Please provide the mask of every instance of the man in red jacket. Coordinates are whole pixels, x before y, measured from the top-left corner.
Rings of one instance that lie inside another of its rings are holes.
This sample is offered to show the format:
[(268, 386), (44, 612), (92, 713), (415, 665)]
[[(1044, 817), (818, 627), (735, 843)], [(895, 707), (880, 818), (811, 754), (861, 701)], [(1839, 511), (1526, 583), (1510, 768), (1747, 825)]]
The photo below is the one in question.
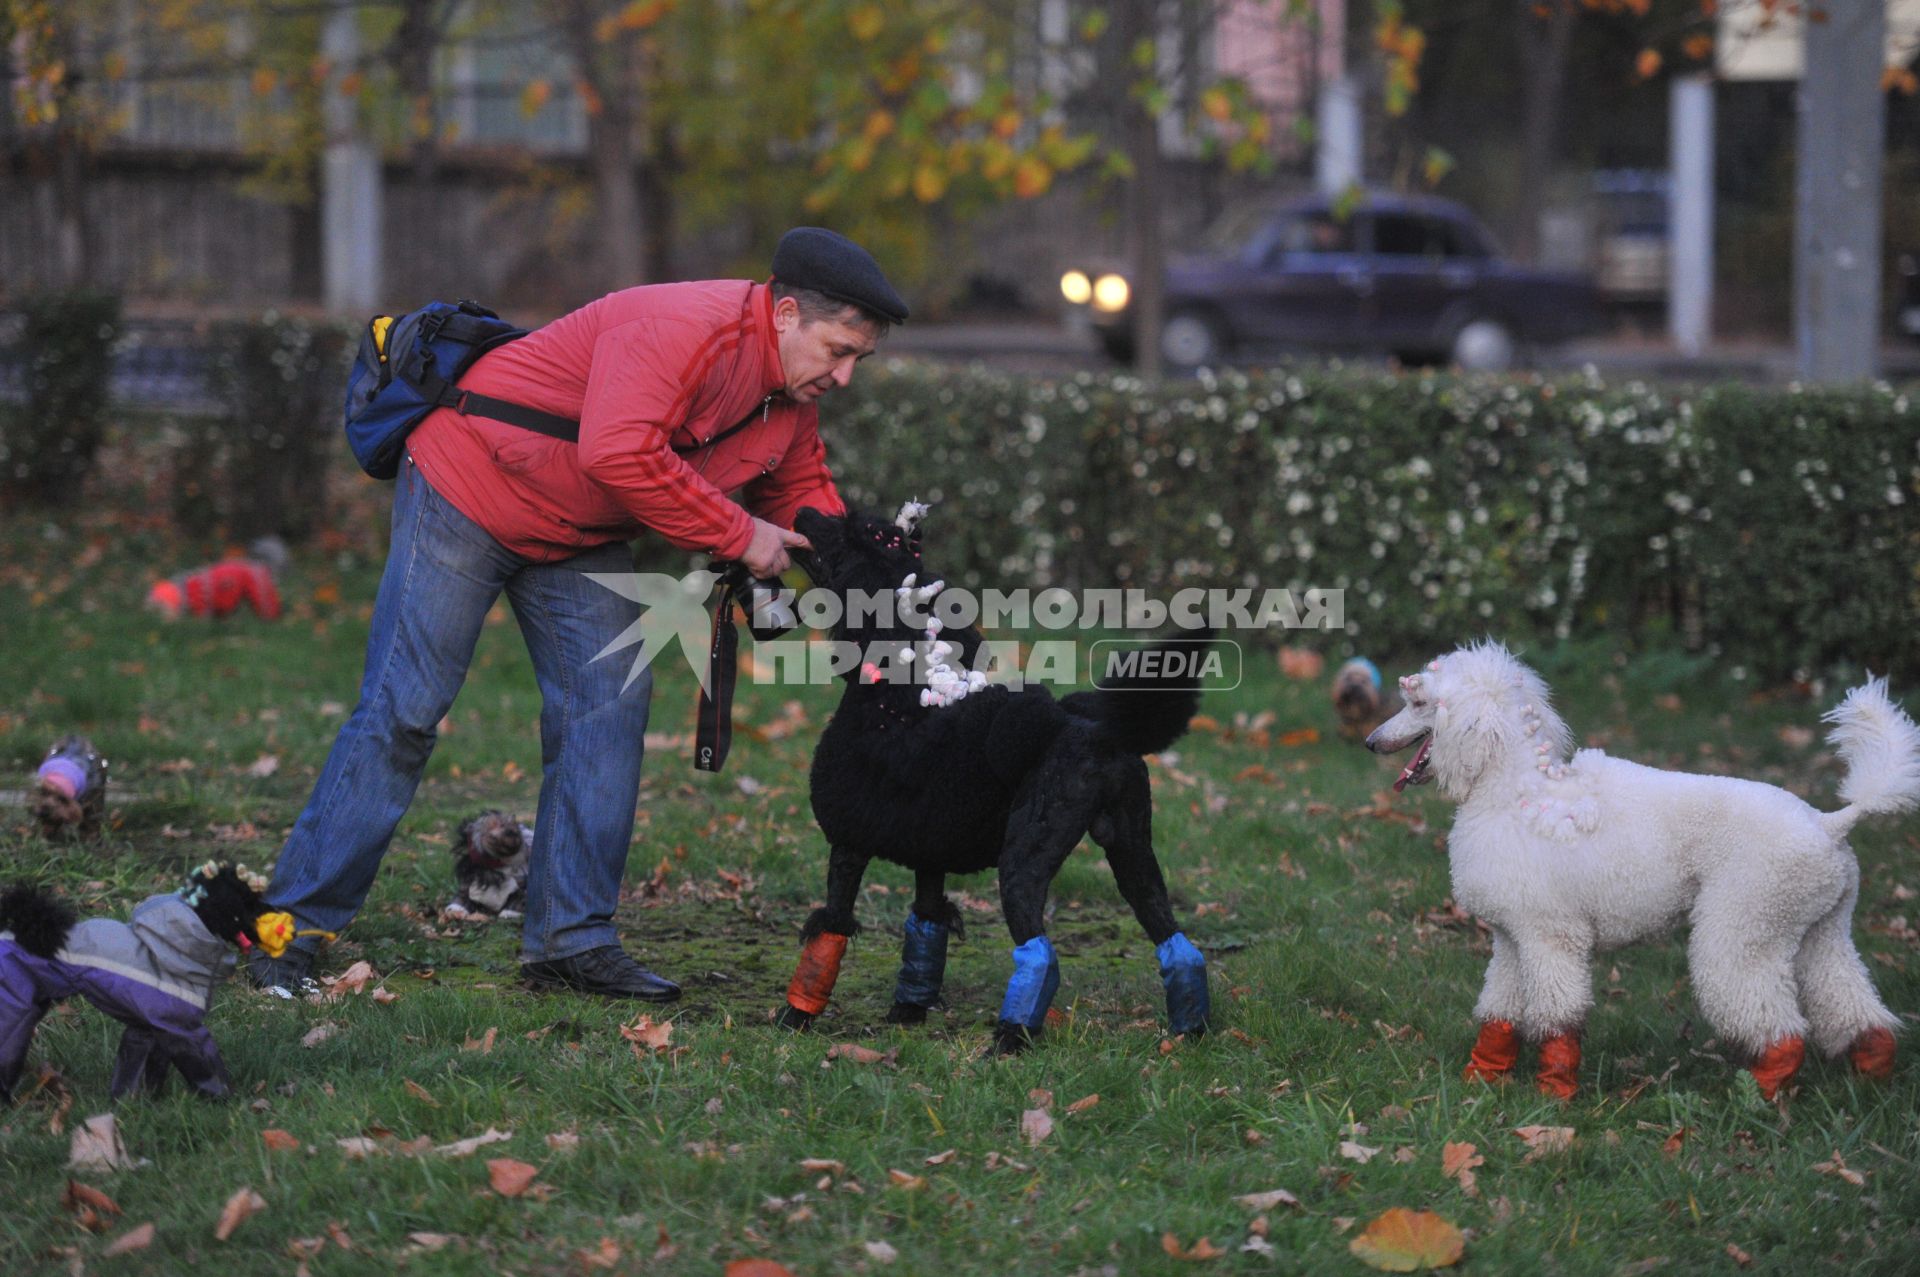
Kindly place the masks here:
[[(522, 927), (522, 973), (531, 984), (663, 1002), (679, 997), (679, 986), (644, 969), (621, 949), (612, 923), (632, 833), (651, 687), (651, 669), (624, 687), (630, 663), (594, 659), (634, 620), (633, 604), (588, 577), (632, 570), (629, 540), (650, 529), (680, 548), (740, 561), (763, 579), (789, 567), (788, 548), (808, 544), (789, 528), (801, 507), (843, 511), (818, 435), (816, 400), (848, 382), (855, 365), (908, 310), (870, 255), (847, 239), (820, 228), (796, 228), (780, 241), (769, 282), (713, 281), (636, 287), (608, 295), (482, 357), (460, 381), (464, 390), (580, 422), (578, 444), (450, 408), (436, 409), (413, 432), (397, 483), (391, 549), (375, 606), (360, 696), (281, 855), (265, 899), (304, 931), (339, 932), (360, 908), (464, 677), (484, 618), (503, 590), (511, 601), (542, 693), (542, 779)], [(315, 956), (310, 938), (248, 968), (255, 985), (295, 989), (306, 983)]]

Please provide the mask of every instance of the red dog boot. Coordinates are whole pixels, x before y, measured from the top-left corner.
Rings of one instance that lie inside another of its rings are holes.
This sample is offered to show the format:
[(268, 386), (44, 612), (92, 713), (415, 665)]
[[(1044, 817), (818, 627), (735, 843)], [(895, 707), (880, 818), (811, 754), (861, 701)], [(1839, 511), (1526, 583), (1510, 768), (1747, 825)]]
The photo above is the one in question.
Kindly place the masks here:
[(1849, 1057), (1853, 1067), (1866, 1077), (1880, 1081), (1890, 1080), (1895, 1060), (1895, 1042), (1891, 1031), (1882, 1026), (1866, 1030), (1857, 1036), (1849, 1049)]
[(1482, 1023), (1468, 1064), (1463, 1072), (1463, 1081), (1502, 1082), (1518, 1061), (1518, 1038), (1512, 1022), (1496, 1019)]
[(1749, 1069), (1758, 1084), (1762, 1096), (1768, 1100), (1774, 1099), (1780, 1089), (1792, 1080), (1803, 1062), (1805, 1051), (1804, 1040), (1798, 1036), (1787, 1036), (1764, 1049)]
[(787, 993), (788, 1009), (781, 1015), (781, 1024), (791, 1028), (803, 1028), (825, 1008), (835, 984), (849, 937), (843, 934), (820, 932), (805, 944)]
[(1540, 1092), (1563, 1101), (1571, 1101), (1577, 1093), (1577, 1074), (1581, 1057), (1581, 1047), (1579, 1037), (1573, 1034), (1559, 1034), (1548, 1038), (1542, 1043), (1537, 1083)]

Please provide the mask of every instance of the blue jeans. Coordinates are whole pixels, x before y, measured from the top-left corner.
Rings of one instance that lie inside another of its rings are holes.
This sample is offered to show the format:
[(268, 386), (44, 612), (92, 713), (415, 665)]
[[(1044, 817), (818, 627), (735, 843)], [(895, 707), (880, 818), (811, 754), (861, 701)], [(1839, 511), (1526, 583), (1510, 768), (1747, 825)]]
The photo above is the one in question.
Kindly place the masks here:
[(586, 573), (632, 571), (630, 547), (614, 542), (554, 563), (537, 564), (508, 550), (434, 491), (409, 456), (396, 481), (391, 548), (374, 609), (359, 702), (332, 747), (318, 783), (278, 860), (266, 899), (306, 928), (341, 931), (362, 906), (398, 823), (409, 807), (436, 739), (437, 729), (463, 683), (485, 617), (504, 589), (528, 646), (541, 696), (542, 775), (522, 932), (521, 961), (555, 960), (617, 942), (613, 919), (632, 835), (652, 683), (650, 670), (624, 688), (633, 653), (592, 659), (639, 615), (637, 605), (587, 578)]

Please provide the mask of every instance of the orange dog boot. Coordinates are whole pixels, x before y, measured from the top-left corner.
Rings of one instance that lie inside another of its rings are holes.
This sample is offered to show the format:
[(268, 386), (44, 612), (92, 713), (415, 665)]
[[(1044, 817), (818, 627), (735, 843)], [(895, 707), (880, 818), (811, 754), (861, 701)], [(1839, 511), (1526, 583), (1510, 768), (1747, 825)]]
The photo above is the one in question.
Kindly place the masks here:
[(1881, 1081), (1890, 1080), (1895, 1060), (1895, 1044), (1892, 1032), (1882, 1026), (1866, 1030), (1857, 1036), (1849, 1049), (1849, 1057), (1853, 1067), (1866, 1077)]
[(1577, 1075), (1581, 1057), (1581, 1046), (1578, 1036), (1571, 1034), (1560, 1034), (1548, 1038), (1541, 1044), (1540, 1063), (1536, 1081), (1540, 1092), (1563, 1101), (1571, 1101), (1577, 1093)]
[(1760, 1092), (1765, 1099), (1772, 1100), (1783, 1086), (1792, 1080), (1802, 1064), (1805, 1053), (1804, 1040), (1798, 1036), (1787, 1036), (1764, 1049), (1749, 1069), (1759, 1086)]
[(1518, 1061), (1518, 1038), (1512, 1022), (1494, 1019), (1482, 1023), (1468, 1064), (1463, 1072), (1463, 1079), (1468, 1081), (1501, 1082)]
[(789, 986), (787, 1001), (792, 1008), (810, 1017), (819, 1014), (826, 1006), (836, 981), (848, 942), (848, 935), (820, 932), (807, 942)]

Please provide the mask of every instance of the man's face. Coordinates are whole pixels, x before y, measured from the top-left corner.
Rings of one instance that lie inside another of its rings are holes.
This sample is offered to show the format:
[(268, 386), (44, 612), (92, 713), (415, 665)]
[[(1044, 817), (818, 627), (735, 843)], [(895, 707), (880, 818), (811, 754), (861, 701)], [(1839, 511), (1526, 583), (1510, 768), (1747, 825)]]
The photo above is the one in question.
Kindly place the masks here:
[(805, 323), (793, 298), (783, 298), (775, 305), (774, 318), (786, 394), (800, 403), (812, 403), (828, 391), (849, 384), (855, 363), (874, 352), (877, 337), (851, 308), (839, 319), (823, 319)]

